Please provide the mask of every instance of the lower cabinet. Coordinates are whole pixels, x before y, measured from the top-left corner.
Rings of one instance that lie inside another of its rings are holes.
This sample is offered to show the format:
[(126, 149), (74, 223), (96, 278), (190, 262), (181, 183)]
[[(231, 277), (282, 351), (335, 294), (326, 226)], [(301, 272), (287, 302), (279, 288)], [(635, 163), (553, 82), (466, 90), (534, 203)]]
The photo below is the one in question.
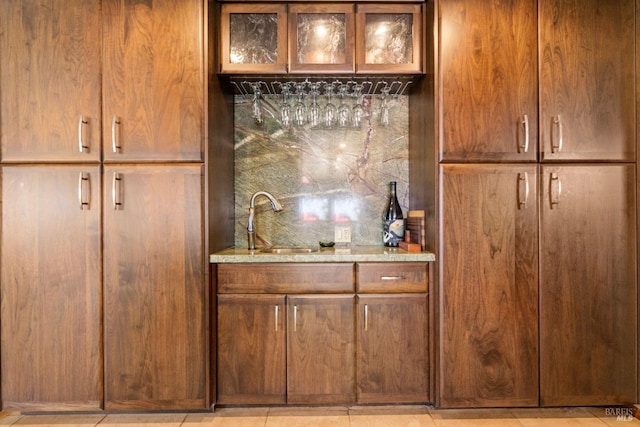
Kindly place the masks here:
[(100, 197), (101, 177), (99, 165), (16, 166), (2, 166), (2, 226), (0, 255), (1, 275), (1, 389), (3, 410), (83, 411), (101, 409), (103, 388), (101, 326), (102, 315)]
[[(273, 265), (261, 264), (218, 264), (217, 327), (217, 404), (328, 404), (428, 402), (427, 263), (376, 263), (376, 272), (385, 265), (394, 267), (392, 271), (409, 271), (405, 277), (395, 273), (378, 279), (382, 292), (369, 282), (362, 288), (363, 293), (373, 292), (377, 294), (355, 295), (354, 264), (348, 263), (311, 265), (302, 263)], [(416, 290), (408, 291), (405, 285), (417, 277), (421, 282)], [(388, 276), (398, 279), (397, 287), (387, 282)], [(387, 294), (394, 288), (398, 293)]]

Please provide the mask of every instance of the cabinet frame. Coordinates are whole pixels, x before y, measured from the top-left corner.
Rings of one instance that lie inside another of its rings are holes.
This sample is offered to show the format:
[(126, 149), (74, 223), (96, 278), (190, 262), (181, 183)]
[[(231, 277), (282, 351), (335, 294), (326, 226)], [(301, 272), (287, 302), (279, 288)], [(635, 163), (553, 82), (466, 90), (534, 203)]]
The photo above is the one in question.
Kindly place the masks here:
[[(358, 4), (356, 14), (356, 73), (419, 73), (423, 71), (422, 61), (421, 40), (423, 32), (422, 29), (422, 4)], [(366, 64), (366, 20), (369, 14), (412, 14), (412, 36), (411, 40), (412, 50), (412, 59), (409, 63), (389, 64)]]
[[(287, 59), (287, 20), (288, 20), (286, 4), (252, 4), (248, 3), (238, 4), (232, 4), (226, 3), (221, 6), (220, 27), (220, 73), (286, 73), (288, 68)], [(231, 35), (231, 27), (230, 22), (232, 14), (277, 14), (277, 58), (275, 63), (233, 63), (230, 59), (231, 53), (230, 49)]]
[[(353, 3), (346, 4), (340, 3), (314, 4), (308, 3), (306, 4), (293, 4), (289, 5), (289, 37), (288, 41), (289, 65), (289, 71), (292, 73), (353, 73), (355, 70), (354, 59), (354, 49), (353, 44), (349, 42), (349, 38), (355, 34), (355, 8)], [(345, 14), (345, 44), (344, 48), (345, 58), (344, 63), (329, 64), (325, 63), (300, 63), (297, 58), (299, 53), (298, 48), (298, 21), (300, 16), (306, 14)]]

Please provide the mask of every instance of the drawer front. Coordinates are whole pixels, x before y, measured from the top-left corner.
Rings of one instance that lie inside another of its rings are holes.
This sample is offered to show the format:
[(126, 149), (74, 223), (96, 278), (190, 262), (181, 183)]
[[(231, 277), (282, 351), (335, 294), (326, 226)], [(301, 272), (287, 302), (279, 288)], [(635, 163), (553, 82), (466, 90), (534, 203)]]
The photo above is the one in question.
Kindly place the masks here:
[(353, 293), (355, 289), (355, 268), (353, 263), (253, 263), (249, 264), (218, 264), (217, 269), (217, 293), (285, 293), (289, 294), (300, 293)]
[(398, 263), (357, 263), (357, 293), (379, 293), (428, 292), (428, 263), (416, 262), (402, 262)]

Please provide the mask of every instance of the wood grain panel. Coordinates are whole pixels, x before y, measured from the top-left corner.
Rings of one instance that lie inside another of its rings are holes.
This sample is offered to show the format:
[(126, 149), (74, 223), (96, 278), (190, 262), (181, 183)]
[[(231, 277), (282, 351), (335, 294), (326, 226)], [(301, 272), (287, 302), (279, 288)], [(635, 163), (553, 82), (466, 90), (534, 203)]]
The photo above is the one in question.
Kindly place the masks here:
[[(551, 406), (624, 404), (635, 401), (637, 393), (637, 298), (635, 165), (546, 166), (542, 168), (540, 293), (541, 404)], [(559, 202), (551, 207), (551, 200)]]
[(288, 333), (287, 354), (287, 402), (297, 404), (345, 404), (355, 402), (355, 336), (354, 295), (334, 295), (328, 296), (305, 295), (287, 297), (287, 329)]
[[(104, 161), (203, 161), (204, 91), (204, 18), (203, 1), (160, 1), (108, 0), (103, 2), (103, 78)], [(112, 147), (112, 120), (115, 115), (121, 124), (115, 126), (116, 142), (122, 147), (114, 153)]]
[[(31, 0), (3, 0), (0, 4), (0, 71), (0, 115), (2, 122), (0, 129), (0, 158), (5, 162), (32, 160), (43, 161), (97, 162), (100, 158), (101, 147), (100, 138), (102, 132), (100, 103), (101, 83), (101, 66), (99, 58), (101, 43), (100, 8), (91, 6), (84, 0), (50, 0), (46, 2)], [(81, 115), (87, 123), (82, 126), (83, 140), (88, 149), (81, 153), (79, 149), (79, 125)]]
[(105, 409), (205, 409), (205, 371), (206, 351), (204, 271), (202, 190), (203, 186), (203, 169), (201, 165), (159, 166), (139, 166), (105, 167), (105, 180), (109, 191), (114, 172), (120, 173), (122, 209), (114, 210), (111, 191), (104, 192), (104, 287), (105, 309)]
[(218, 295), (218, 313), (217, 352), (218, 356), (217, 397), (217, 404), (286, 404), (286, 311), (284, 295)]
[[(1, 357), (3, 409), (68, 411), (75, 410), (99, 410), (102, 403), (103, 374), (101, 322), (102, 318), (100, 198), (101, 176), (98, 166), (5, 166), (2, 170), (2, 228), (0, 253), (1, 275)], [(80, 210), (78, 191), (80, 173), (87, 173), (91, 188), (89, 210)]]
[[(536, 165), (447, 165), (441, 167), (442, 227), (440, 309), (440, 323), (441, 327), (439, 348), (440, 368), (440, 406), (445, 407), (463, 407), (538, 406), (538, 254)], [(526, 196), (523, 180), (525, 173), (528, 180), (528, 199), (525, 205), (518, 205)]]
[[(441, 109), (440, 121), (441, 125), (440, 147), (441, 160), (446, 161), (482, 162), (487, 161), (535, 161), (537, 156), (537, 130), (538, 116), (537, 79), (537, 0), (526, 0), (505, 2), (500, 0), (450, 0), (439, 3), (439, 45)], [(526, 132), (522, 123), (526, 114), (528, 121), (528, 149), (524, 149), (527, 139)]]
[(217, 293), (299, 293), (354, 292), (355, 286), (354, 263), (252, 263), (250, 264), (218, 264)]
[[(540, 5), (540, 133), (542, 160), (616, 160), (635, 161), (636, 145), (635, 123), (636, 119), (634, 84), (635, 80), (635, 0), (604, 1), (592, 0), (541, 0)], [(561, 148), (552, 149), (552, 145), (561, 145)]]
[(364, 293), (373, 292), (380, 293), (421, 292), (428, 292), (428, 263), (413, 263), (404, 262), (400, 263), (357, 263), (357, 293)]
[(391, 295), (358, 295), (357, 346), (357, 403), (412, 403), (427, 402), (428, 390), (428, 339), (427, 294), (406, 295), (395, 294)]

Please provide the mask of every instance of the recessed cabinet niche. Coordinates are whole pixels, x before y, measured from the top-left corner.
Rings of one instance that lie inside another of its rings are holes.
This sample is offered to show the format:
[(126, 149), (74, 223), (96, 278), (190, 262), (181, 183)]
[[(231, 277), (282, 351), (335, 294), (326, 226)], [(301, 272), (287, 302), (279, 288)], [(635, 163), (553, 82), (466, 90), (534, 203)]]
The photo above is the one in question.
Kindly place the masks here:
[(343, 3), (301, 4), (241, 4), (229, 3), (221, 5), (220, 72), (224, 74), (245, 73), (253, 74), (264, 73), (280, 74), (285, 73), (398, 73), (413, 74), (422, 72), (421, 41), (422, 30), (421, 19), (422, 5), (417, 3), (387, 4), (355, 4)]

